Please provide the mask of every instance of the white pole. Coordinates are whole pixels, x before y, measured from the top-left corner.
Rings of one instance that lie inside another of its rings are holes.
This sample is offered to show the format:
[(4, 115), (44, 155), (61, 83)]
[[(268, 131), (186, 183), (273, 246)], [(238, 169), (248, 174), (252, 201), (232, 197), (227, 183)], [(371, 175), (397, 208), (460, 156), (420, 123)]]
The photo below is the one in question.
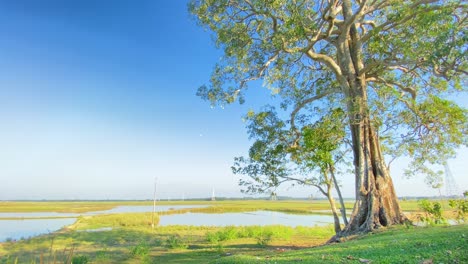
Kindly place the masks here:
[(152, 225), (152, 229), (154, 229), (154, 221), (156, 209), (156, 198), (157, 182), (157, 177), (155, 177), (154, 189), (153, 204), (152, 222), (151, 227)]

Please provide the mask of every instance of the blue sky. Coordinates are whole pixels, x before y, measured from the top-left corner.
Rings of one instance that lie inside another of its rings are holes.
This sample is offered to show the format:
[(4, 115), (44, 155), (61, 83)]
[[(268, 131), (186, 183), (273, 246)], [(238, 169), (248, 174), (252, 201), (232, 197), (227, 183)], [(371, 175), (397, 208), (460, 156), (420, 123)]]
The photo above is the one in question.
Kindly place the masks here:
[[(158, 177), (160, 198), (201, 197), (210, 195), (213, 187), (220, 196), (240, 196), (237, 177), (231, 174), (230, 167), (235, 156), (243, 155), (248, 151), (249, 143), (241, 117), (250, 109), (257, 109), (270, 100), (268, 90), (253, 86), (245, 104), (213, 109), (195, 95), (197, 87), (207, 82), (213, 65), (220, 59), (221, 52), (215, 48), (209, 33), (200, 28), (187, 12), (186, 1), (113, 1), (7, 0), (0, 3), (0, 143), (2, 150), (0, 154), (0, 199), (145, 199), (151, 197), (154, 177)], [(437, 193), (425, 186), (422, 179), (404, 180), (401, 175), (403, 161), (393, 166), (394, 179), (398, 195), (432, 195)], [(461, 190), (468, 189), (467, 168), (462, 163), (468, 159), (465, 149), (458, 158), (452, 162), (452, 172)], [(297, 196), (316, 194), (316, 190), (283, 188), (278, 194)], [(351, 197), (353, 188), (352, 179), (343, 179), (346, 195)]]

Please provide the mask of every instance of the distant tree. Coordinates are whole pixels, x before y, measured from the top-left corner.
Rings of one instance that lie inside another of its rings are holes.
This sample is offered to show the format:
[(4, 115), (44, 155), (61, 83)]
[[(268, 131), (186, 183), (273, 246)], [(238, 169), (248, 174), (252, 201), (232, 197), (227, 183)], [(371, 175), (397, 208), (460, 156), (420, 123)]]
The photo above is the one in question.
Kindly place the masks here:
[(438, 190), (439, 196), (441, 198), (442, 198), (441, 189), (443, 186), (443, 172), (441, 171), (433, 172), (435, 171), (430, 171), (425, 179), (425, 183), (432, 188), (436, 190)]
[[(305, 126), (301, 132), (285, 129), (285, 123), (278, 118), (273, 108), (258, 113), (249, 112), (246, 118), (249, 122), (248, 129), (250, 137), (257, 139), (250, 148), (249, 158), (239, 157), (235, 159), (235, 163), (232, 168), (234, 173), (250, 176), (248, 180), (241, 179), (240, 185), (244, 187), (243, 192), (248, 193), (261, 193), (270, 192), (283, 183), (290, 183), (299, 185), (316, 187), (328, 200), (334, 217), (335, 229), (336, 233), (341, 232), (341, 226), (339, 216), (332, 193), (333, 189), (337, 190), (341, 206), (341, 215), (344, 223), (347, 224), (347, 219), (345, 206), (336, 177), (336, 163), (343, 163), (344, 155), (338, 149), (344, 137), (344, 132), (341, 123), (344, 117), (343, 111), (339, 109), (335, 110), (323, 119), (309, 126)], [(332, 135), (327, 133), (333, 131)]]
[(244, 92), (250, 81), (261, 79), (273, 94), (282, 98), (281, 108), (288, 114), (284, 121), (291, 131), (300, 130), (314, 119), (301, 124), (303, 114), (310, 116), (315, 113), (317, 121), (329, 113), (328, 109), (342, 108), (346, 114), (346, 134), (354, 158), (356, 201), (349, 223), (341, 235), (370, 231), (379, 227), (403, 223), (406, 219), (400, 207), (384, 155), (393, 158), (404, 155), (412, 159), (408, 173), (416, 174), (429, 169), (428, 164), (443, 162), (454, 154), (459, 145), (468, 145), (468, 124), (467, 111), (448, 99), (448, 95), (468, 90), (462, 82), (467, 73), (467, 4), (460, 0), (326, 0), (322, 1), (300, 0), (192, 0), (190, 10), (197, 18), (199, 23), (214, 32), (216, 44), (224, 50), (224, 58), (215, 66), (209, 85), (198, 88), (198, 95), (214, 104), (229, 104), (237, 101), (244, 102)]

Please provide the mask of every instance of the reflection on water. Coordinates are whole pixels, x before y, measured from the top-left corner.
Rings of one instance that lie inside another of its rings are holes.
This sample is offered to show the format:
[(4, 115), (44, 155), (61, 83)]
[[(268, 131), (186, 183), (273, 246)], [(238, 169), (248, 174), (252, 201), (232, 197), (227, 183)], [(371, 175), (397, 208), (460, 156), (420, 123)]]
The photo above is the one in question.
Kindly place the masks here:
[(235, 225), (239, 226), (252, 225), (284, 225), (293, 227), (300, 226), (304, 226), (327, 225), (333, 222), (333, 217), (328, 215), (296, 215), (270, 211), (253, 211), (255, 212), (235, 213), (209, 214), (201, 213), (192, 213), (168, 215), (160, 216), (159, 226), (176, 225), (212, 226), (224, 226)]
[(63, 219), (52, 219), (18, 220), (0, 220), (0, 242), (4, 241), (8, 239), (18, 240), (22, 238), (27, 238), (56, 231), (65, 226), (70, 225), (74, 223), (76, 219), (74, 218), (67, 218)]
[[(22, 238), (26, 238), (56, 231), (65, 226), (73, 224), (80, 215), (87, 216), (103, 214), (120, 213), (128, 213), (151, 212), (153, 211), (153, 206), (118, 206), (109, 210), (91, 212), (79, 213), (38, 212), (0, 213), (0, 243), (8, 239), (18, 240)], [(208, 207), (205, 205), (172, 205), (170, 206), (157, 206), (156, 209), (158, 212), (167, 211), (173, 209), (191, 208)], [(63, 217), (58, 219), (22, 219), (25, 218), (39, 218), (41, 217)]]
[[(304, 226), (327, 225), (333, 222), (333, 217), (329, 215), (297, 215), (278, 212), (266, 211), (253, 211), (255, 212), (233, 213), (219, 213), (215, 214), (197, 213), (191, 213), (168, 215), (164, 215), (160, 216), (159, 226), (178, 225), (210, 226), (247, 225), (282, 225), (294, 227), (299, 226)], [(0, 242), (7, 240), (8, 238), (16, 240), (29, 237), (56, 231), (63, 227), (74, 223), (79, 215), (91, 215), (117, 213), (142, 212), (152, 212), (153, 206), (120, 206), (110, 210), (80, 214), (46, 212), (38, 213), (0, 213)], [(156, 211), (167, 211), (172, 209), (207, 207), (203, 205), (180, 206), (158, 206)], [(21, 219), (22, 217), (64, 217), (66, 216), (73, 218), (49, 219)], [(20, 219), (10, 220), (2, 220), (1, 217), (16, 217)]]

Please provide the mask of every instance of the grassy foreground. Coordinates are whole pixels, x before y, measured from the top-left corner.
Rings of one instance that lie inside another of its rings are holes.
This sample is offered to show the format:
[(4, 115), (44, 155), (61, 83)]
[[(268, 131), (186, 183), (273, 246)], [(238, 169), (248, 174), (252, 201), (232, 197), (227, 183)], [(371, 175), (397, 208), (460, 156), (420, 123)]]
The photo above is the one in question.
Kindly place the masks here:
[[(170, 226), (151, 228), (152, 213), (126, 213), (80, 217), (76, 223), (58, 232), (25, 240), (0, 243), (0, 264), (27, 263), (72, 263), (77, 264), (94, 263), (335, 263), (468, 263), (468, 225), (425, 227), (398, 227), (363, 236), (340, 244), (330, 245), (323, 245), (333, 234), (333, 227), (295, 227), (276, 226), (222, 227)], [(159, 202), (160, 205), (207, 204), (207, 208), (176, 209), (161, 214), (183, 213), (187, 211), (210, 213), (237, 212), (259, 210), (268, 210), (295, 213), (303, 213), (320, 212), (328, 209), (327, 201), (228, 201), (198, 202)], [(120, 205), (150, 205), (150, 202), (0, 202), (0, 211), (36, 211), (82, 212), (108, 209)], [(416, 201), (403, 201), (402, 209), (415, 215), (419, 213)], [(453, 215), (450, 209), (443, 214)]]
[[(153, 230), (148, 226), (151, 214), (119, 214), (80, 218), (78, 222), (69, 228), (56, 233), (24, 240), (0, 243), (0, 263), (72, 263), (98, 263), (370, 263), (444, 263), (468, 263), (468, 225), (427, 227), (398, 227), (366, 235), (343, 243), (331, 245), (323, 245), (333, 234), (333, 227), (300, 227), (294, 228), (281, 226), (255, 227), (214, 227), (174, 226), (158, 227)], [(112, 225), (112, 230), (88, 232), (84, 230)]]

